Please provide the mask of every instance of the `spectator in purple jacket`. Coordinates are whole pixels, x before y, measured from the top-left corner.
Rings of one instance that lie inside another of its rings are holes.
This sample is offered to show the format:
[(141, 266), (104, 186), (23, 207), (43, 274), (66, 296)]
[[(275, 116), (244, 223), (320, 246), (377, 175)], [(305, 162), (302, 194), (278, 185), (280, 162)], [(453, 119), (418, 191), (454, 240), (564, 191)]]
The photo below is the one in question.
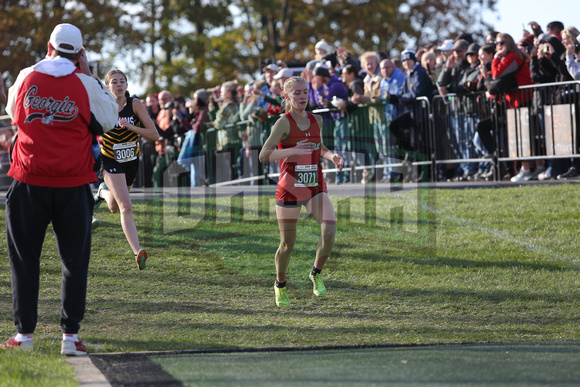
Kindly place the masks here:
[[(334, 140), (334, 151), (346, 154), (349, 152), (348, 146), (349, 142), (347, 112), (345, 109), (339, 109), (338, 106), (343, 106), (342, 102), (348, 101), (348, 89), (336, 75), (331, 73), (328, 66), (324, 63), (320, 63), (314, 68), (315, 84), (321, 85), (316, 96), (315, 105), (319, 108), (328, 108), (336, 110), (327, 114), (322, 114), (324, 121), (324, 126), (332, 129), (332, 136)], [(339, 184), (349, 182), (350, 178), (348, 172), (338, 172), (336, 182)], [(328, 139), (326, 143), (331, 143)], [(345, 159), (345, 168), (347, 162)]]

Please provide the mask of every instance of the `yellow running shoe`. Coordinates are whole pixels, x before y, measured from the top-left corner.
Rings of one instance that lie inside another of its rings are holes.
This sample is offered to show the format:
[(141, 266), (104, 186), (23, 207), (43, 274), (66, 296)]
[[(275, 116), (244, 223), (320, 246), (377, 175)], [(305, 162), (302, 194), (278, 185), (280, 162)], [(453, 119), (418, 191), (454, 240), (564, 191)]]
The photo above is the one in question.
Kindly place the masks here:
[(317, 273), (319, 274), (313, 275), (312, 272), (309, 276), (310, 279), (313, 284), (313, 291), (314, 295), (318, 296), (322, 296), (326, 295), (326, 289), (322, 279), (321, 274)]
[(279, 288), (275, 285), (274, 284), (275, 293), (275, 297), (276, 305), (279, 307), (288, 307), (290, 306), (290, 302), (288, 296), (286, 287), (280, 288)]

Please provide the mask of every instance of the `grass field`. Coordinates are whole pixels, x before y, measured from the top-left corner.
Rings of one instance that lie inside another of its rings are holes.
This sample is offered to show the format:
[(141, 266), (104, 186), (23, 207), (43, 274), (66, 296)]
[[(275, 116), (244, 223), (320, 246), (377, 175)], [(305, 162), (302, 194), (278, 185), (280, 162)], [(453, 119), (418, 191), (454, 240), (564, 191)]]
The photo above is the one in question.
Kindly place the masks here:
[[(313, 262), (319, 231), (313, 219), (303, 219), (299, 225), (299, 240), (289, 268), (288, 290), (292, 307), (286, 311), (275, 307), (273, 294), (274, 272), (273, 258), (279, 239), (272, 203), (249, 197), (220, 198), (215, 201), (181, 199), (137, 202), (133, 204), (142, 243), (149, 255), (147, 271), (138, 272), (120, 225), (119, 217), (99, 208), (97, 214), (103, 223), (94, 231), (86, 316), (80, 334), (91, 352), (114, 352), (286, 346), (483, 341), (557, 341), (580, 340), (580, 237), (580, 200), (576, 184), (497, 189), (405, 191), (373, 199), (332, 197), (339, 219), (335, 249), (323, 273), (328, 291), (327, 298), (314, 298), (307, 276)], [(39, 314), (34, 353), (0, 352), (0, 381), (44, 379), (44, 385), (74, 384), (73, 373), (59, 353), (60, 262), (50, 230), (43, 251)], [(7, 339), (13, 332), (9, 265), (4, 232), (0, 236), (0, 334)]]

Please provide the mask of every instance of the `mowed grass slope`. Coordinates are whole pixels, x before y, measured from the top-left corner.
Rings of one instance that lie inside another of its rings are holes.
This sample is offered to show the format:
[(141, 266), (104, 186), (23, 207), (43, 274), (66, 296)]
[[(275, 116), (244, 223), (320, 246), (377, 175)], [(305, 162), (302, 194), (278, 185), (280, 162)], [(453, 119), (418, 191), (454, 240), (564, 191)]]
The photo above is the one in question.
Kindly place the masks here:
[[(318, 224), (305, 216), (299, 223), (298, 240), (290, 265), (288, 287), (292, 308), (279, 310), (274, 303), (274, 255), (280, 239), (271, 201), (265, 207), (255, 198), (220, 198), (217, 202), (197, 200), (136, 201), (133, 206), (143, 247), (149, 252), (147, 271), (138, 271), (117, 216), (101, 208), (96, 212), (102, 223), (94, 231), (86, 316), (79, 334), (93, 353), (243, 347), (484, 341), (580, 340), (580, 237), (580, 201), (577, 184), (496, 189), (403, 191), (374, 199), (332, 197), (339, 218), (335, 249), (323, 272), (329, 295), (323, 299), (313, 296), (308, 278), (319, 234)], [(52, 231), (48, 231), (43, 252), (39, 320), (35, 341), (39, 356), (54, 360), (56, 370), (67, 371), (59, 351), (60, 263)], [(0, 332), (5, 339), (15, 332), (12, 320), (10, 272), (4, 232), (0, 236)], [(18, 361), (29, 356), (0, 352), (0, 380), (8, 378)], [(11, 368), (4, 366), (12, 358)]]

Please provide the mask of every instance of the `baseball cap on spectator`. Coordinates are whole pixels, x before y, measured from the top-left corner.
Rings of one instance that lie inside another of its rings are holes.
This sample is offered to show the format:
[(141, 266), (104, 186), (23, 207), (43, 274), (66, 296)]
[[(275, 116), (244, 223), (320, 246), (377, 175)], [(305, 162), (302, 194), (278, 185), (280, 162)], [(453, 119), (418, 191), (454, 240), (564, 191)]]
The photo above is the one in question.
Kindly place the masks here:
[(481, 47), (480, 45), (476, 43), (471, 43), (467, 49), (466, 54), (478, 54), (479, 50)]
[(321, 62), (316, 60), (312, 60), (308, 62), (307, 61), (306, 68), (309, 70), (314, 70), (314, 68)]
[(206, 105), (209, 101), (209, 94), (206, 89), (198, 89), (194, 94), (194, 98), (196, 98), (201, 101), (203, 101)]
[(292, 70), (288, 68), (282, 68), (273, 78), (275, 79), (288, 78), (292, 77), (294, 73), (293, 70)]
[(67, 23), (63, 23), (56, 26), (51, 34), (49, 42), (55, 50), (70, 54), (76, 54), (82, 49), (83, 43), (81, 31), (75, 26)]
[(314, 69), (314, 75), (319, 76), (326, 77), (330, 77), (329, 67), (325, 64), (323, 63), (319, 63)]
[(273, 71), (277, 73), (279, 70), (279, 69), (278, 65), (274, 64), (269, 64), (263, 68), (264, 73), (266, 70)]
[(437, 48), (442, 51), (447, 51), (453, 48), (454, 44), (454, 41), (451, 39), (446, 39), (448, 40), (444, 40), (442, 44)]
[(315, 44), (315, 49), (319, 49), (325, 51), (326, 54), (328, 54), (332, 52), (332, 47), (324, 40), (322, 40)]
[(453, 48), (454, 51), (464, 51), (468, 49), (469, 44), (466, 40), (460, 39), (456, 41)]
[(416, 55), (415, 57), (415, 53), (413, 50), (405, 49), (401, 54), (401, 61), (405, 61), (406, 60), (411, 59), (415, 62), (417, 62)]

